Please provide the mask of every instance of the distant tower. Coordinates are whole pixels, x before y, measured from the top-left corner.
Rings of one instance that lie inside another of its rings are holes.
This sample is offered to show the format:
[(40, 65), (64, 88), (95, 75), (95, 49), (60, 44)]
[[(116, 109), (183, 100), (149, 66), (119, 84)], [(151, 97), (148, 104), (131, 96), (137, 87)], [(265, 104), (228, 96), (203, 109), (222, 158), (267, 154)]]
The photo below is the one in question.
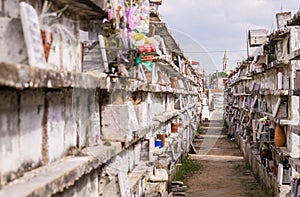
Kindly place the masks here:
[(225, 73), (229, 74), (230, 70), (229, 60), (228, 55), (228, 50), (226, 49), (224, 53), (223, 62), (223, 72), (227, 72)]

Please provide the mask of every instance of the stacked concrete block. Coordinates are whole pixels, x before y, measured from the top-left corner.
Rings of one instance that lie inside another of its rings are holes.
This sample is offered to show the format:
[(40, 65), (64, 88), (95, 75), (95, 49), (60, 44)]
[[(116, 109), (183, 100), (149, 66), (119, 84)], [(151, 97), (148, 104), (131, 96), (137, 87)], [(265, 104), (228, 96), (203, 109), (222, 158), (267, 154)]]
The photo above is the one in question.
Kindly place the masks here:
[(96, 98), (97, 92), (93, 89), (87, 89), (89, 90), (81, 89), (74, 89), (72, 94), (73, 112), (76, 122), (77, 134), (79, 138), (79, 143), (78, 141), (80, 147), (85, 146), (92, 146), (99, 143), (100, 139), (100, 125), (99, 108), (99, 104)]
[(171, 122), (168, 122), (168, 124), (167, 122), (165, 126), (166, 134), (168, 137), (171, 133)]
[(62, 157), (64, 153), (64, 128), (65, 124), (64, 113), (64, 96), (62, 92), (48, 92), (46, 95), (48, 108), (47, 106), (47, 121), (46, 126), (47, 130), (44, 134), (43, 152), (46, 160), (50, 162), (56, 161)]
[(141, 160), (141, 143), (138, 143), (134, 145), (134, 151), (133, 149), (135, 164), (137, 165)]
[(19, 122), (18, 115), (18, 108), (15, 106), (18, 106), (18, 101), (17, 92), (13, 91), (9, 91), (1, 90), (0, 93), (0, 101), (1, 99), (0, 108), (0, 166), (0, 186), (7, 183), (13, 177), (7, 178), (6, 175), (13, 172), (17, 172), (20, 166), (21, 162), (21, 154), (19, 142), (20, 137), (19, 135), (18, 120)]
[(154, 116), (159, 115), (160, 115), (164, 112), (163, 107), (163, 105), (161, 103), (157, 102), (153, 103), (150, 103), (149, 107), (148, 111), (149, 109), (149, 119), (152, 120), (153, 120)]
[(140, 157), (140, 160), (143, 161), (148, 161), (149, 159), (149, 140), (145, 140), (141, 142), (141, 148), (139, 153)]
[(287, 21), (291, 19), (291, 12), (280, 12), (282, 13), (277, 13), (276, 15), (277, 27), (279, 30), (283, 30), (285, 29), (287, 25)]
[(154, 192), (156, 192), (158, 194), (163, 195), (167, 190), (168, 175), (167, 170), (163, 169), (156, 169), (155, 172), (149, 172), (147, 175), (147, 179), (149, 180), (146, 184), (146, 196), (149, 195), (149, 196)]
[(120, 191), (118, 177), (114, 176), (110, 177), (106, 176), (101, 176), (99, 182), (99, 196), (107, 197), (116, 196), (120, 196)]
[(294, 27), (290, 29), (290, 39), (291, 41), (289, 47), (290, 47), (290, 51), (292, 52), (297, 50), (300, 49), (300, 43), (298, 42), (300, 39), (299, 32), (300, 34), (300, 27)]
[(153, 136), (149, 138), (149, 145), (148, 143), (149, 147), (149, 161), (153, 162), (155, 159), (154, 153), (155, 147), (155, 139)]
[(62, 53), (60, 55), (63, 62), (62, 63), (62, 67), (67, 71), (73, 71), (80, 72), (82, 71), (81, 66), (81, 51), (79, 39), (79, 21), (75, 21), (65, 18), (64, 17), (61, 25), (62, 26), (57, 28), (60, 30), (60, 35), (62, 39), (61, 42)]
[[(59, 69), (63, 70), (64, 68), (62, 64), (62, 61), (63, 57), (61, 57), (62, 51), (63, 50), (61, 46), (61, 39), (62, 41), (61, 35), (62, 31), (61, 33), (58, 29), (53, 29), (51, 32), (53, 36), (53, 40), (51, 46), (48, 59), (48, 63), (56, 67), (53, 67), (53, 69)], [(56, 24), (59, 25), (59, 24), (60, 23)]]
[(136, 105), (134, 107), (137, 119), (138, 119), (139, 126), (142, 128), (147, 126), (148, 124), (148, 107), (147, 103), (143, 102), (143, 103)]
[(165, 113), (164, 102), (163, 98), (161, 98), (161, 95), (154, 94), (150, 94), (150, 92), (147, 99), (148, 106), (149, 106), (148, 110), (149, 114), (148, 118), (149, 122), (153, 121), (153, 118), (157, 115), (161, 115), (164, 111)]
[(133, 132), (138, 130), (139, 128), (137, 117), (136, 117), (134, 109), (132, 102), (127, 102), (127, 103), (120, 105), (112, 105), (112, 104), (105, 106), (102, 112), (102, 135), (104, 140), (115, 141), (119, 141), (123, 142), (132, 140), (134, 136)]
[(23, 31), (22, 29), (21, 20), (16, 18), (0, 18), (0, 35), (2, 35), (0, 38), (0, 49), (2, 52), (0, 55), (0, 60), (6, 62), (13, 63), (28, 64), (27, 54)]
[(175, 102), (174, 95), (167, 95), (166, 102), (166, 108), (165, 106), (166, 110), (167, 111), (173, 111), (174, 109), (174, 104)]
[(155, 63), (154, 63), (152, 68), (151, 81), (152, 84), (156, 84), (158, 80), (158, 71), (160, 71), (159, 65)]
[(88, 146), (92, 146), (96, 145), (100, 143), (100, 119), (99, 104), (98, 99), (97, 101), (98, 95), (96, 91), (90, 90), (89, 93), (87, 110), (89, 115), (87, 120), (86, 120), (88, 123), (88, 129), (86, 134), (88, 139)]
[(292, 132), (291, 134), (290, 141), (291, 139), (290, 144), (290, 152), (291, 150), (290, 156), (293, 158), (300, 158), (300, 138), (299, 134), (296, 134)]
[(132, 170), (135, 168), (135, 164), (138, 162), (135, 160), (135, 154), (134, 150), (135, 150), (133, 146), (129, 147), (126, 151), (128, 152), (128, 157), (127, 155), (128, 159), (128, 172), (134, 171)]
[(80, 72), (82, 71), (81, 64), (81, 51), (79, 39), (79, 26), (78, 21), (74, 21), (63, 17), (52, 24), (44, 24), (46, 28), (45, 30), (51, 34), (52, 34), (53, 38), (49, 54), (48, 63), (52, 65), (52, 69), (58, 69), (68, 71), (73, 71)]
[(21, 160), (24, 165), (24, 167), (29, 169), (36, 166), (41, 165), (42, 158), (43, 136), (43, 121), (45, 109), (45, 96), (44, 91), (40, 90), (26, 90), (20, 93), (20, 99), (20, 142)]
[(299, 97), (297, 96), (291, 96), (291, 106), (290, 111), (291, 123), (289, 124), (294, 125), (299, 125), (300, 121), (299, 116)]
[(70, 149), (72, 147), (76, 147), (77, 144), (76, 139), (77, 141), (76, 123), (75, 110), (73, 106), (73, 91), (71, 90), (65, 90), (64, 93), (64, 116), (65, 120), (64, 131), (64, 150), (66, 151)]

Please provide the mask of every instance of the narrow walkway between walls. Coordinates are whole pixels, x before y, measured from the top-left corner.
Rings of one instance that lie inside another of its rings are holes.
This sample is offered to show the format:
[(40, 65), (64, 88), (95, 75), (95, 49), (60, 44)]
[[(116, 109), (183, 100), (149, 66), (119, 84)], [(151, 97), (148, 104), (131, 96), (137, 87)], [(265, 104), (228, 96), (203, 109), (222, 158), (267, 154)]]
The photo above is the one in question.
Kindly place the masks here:
[(235, 141), (227, 137), (227, 132), (224, 126), (223, 113), (220, 109), (219, 111), (212, 111), (210, 121), (204, 122), (200, 130), (200, 134), (196, 136), (194, 143), (197, 153), (190, 156), (200, 165), (200, 170), (194, 173), (186, 179), (186, 184), (188, 185), (187, 196), (192, 197), (218, 197), (222, 196), (227, 197), (239, 197), (243, 196), (248, 197), (270, 196), (264, 191), (263, 191), (251, 172), (249, 166), (245, 161)]

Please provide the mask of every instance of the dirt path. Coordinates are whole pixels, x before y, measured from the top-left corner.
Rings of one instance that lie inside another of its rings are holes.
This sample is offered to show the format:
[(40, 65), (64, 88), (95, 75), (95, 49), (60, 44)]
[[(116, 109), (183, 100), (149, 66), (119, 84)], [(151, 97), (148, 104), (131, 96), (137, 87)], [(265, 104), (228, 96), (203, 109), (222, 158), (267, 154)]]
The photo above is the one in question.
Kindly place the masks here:
[(194, 144), (198, 154), (192, 156), (201, 166), (200, 171), (195, 173), (189, 177), (188, 177), (186, 182), (188, 186), (187, 196), (192, 197), (239, 197), (244, 196), (249, 197), (270, 196), (263, 192), (251, 172), (236, 144), (233, 140), (228, 139), (226, 133), (223, 129), (223, 120), (214, 120), (202, 126), (203, 133), (195, 139)]

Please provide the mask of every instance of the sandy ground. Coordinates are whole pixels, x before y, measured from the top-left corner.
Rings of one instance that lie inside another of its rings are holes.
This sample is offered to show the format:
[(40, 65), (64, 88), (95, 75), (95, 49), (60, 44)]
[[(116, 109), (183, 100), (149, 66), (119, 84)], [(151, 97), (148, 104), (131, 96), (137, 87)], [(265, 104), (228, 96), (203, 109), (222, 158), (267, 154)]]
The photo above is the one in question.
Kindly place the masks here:
[(205, 123), (202, 127), (203, 134), (202, 134), (195, 139), (194, 144), (197, 151), (197, 154), (191, 156), (201, 165), (200, 171), (188, 176), (186, 183), (188, 185), (187, 196), (192, 197), (237, 197), (247, 196), (248, 197), (270, 196), (263, 192), (250, 170), (236, 144), (233, 140), (227, 138), (226, 132), (223, 128), (222, 112), (214, 112), (213, 117), (214, 120)]

